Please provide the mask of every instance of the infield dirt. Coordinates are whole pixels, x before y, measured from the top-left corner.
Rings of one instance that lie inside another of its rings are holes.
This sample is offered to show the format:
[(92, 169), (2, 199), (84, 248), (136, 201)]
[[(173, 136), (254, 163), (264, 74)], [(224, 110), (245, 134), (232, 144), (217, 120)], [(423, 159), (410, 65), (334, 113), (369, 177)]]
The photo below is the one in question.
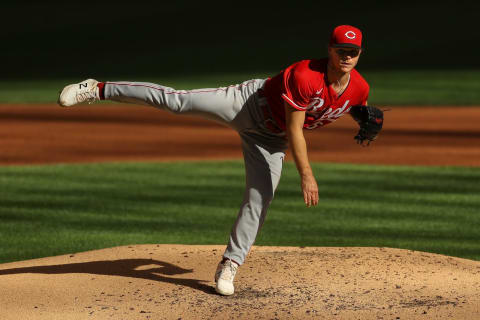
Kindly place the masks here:
[[(0, 164), (36, 164), (66, 162), (151, 161), (241, 158), (240, 140), (235, 131), (210, 121), (191, 117), (174, 115), (148, 107), (105, 105), (82, 106), (66, 109), (51, 105), (2, 105), (0, 109)], [(480, 166), (480, 108), (470, 107), (396, 107), (386, 113), (384, 128), (378, 140), (369, 148), (362, 148), (354, 143), (353, 137), (358, 129), (356, 124), (348, 115), (323, 128), (306, 132), (310, 160), (323, 162), (422, 165), (453, 165)], [(287, 160), (293, 159), (287, 155)]]
[[(213, 273), (225, 246), (192, 246), (151, 244), (121, 247), (5, 264), (0, 264), (0, 319), (480, 319), (480, 262), (427, 253), (387, 248), (314, 248), (254, 247), (245, 265), (240, 268), (236, 281), (236, 294), (231, 297), (222, 297), (214, 293)], [(102, 105), (79, 107), (65, 110), (53, 105), (19, 106), (2, 105), (0, 109), (0, 165), (71, 163), (115, 161), (155, 161), (241, 158), (240, 141), (234, 131), (208, 121), (189, 117), (180, 117), (145, 107)], [(359, 147), (352, 142), (357, 126), (350, 118), (344, 117), (332, 125), (307, 133), (310, 159), (314, 161), (352, 163), (480, 166), (480, 108), (398, 107), (386, 113), (385, 128), (378, 141), (368, 148)]]

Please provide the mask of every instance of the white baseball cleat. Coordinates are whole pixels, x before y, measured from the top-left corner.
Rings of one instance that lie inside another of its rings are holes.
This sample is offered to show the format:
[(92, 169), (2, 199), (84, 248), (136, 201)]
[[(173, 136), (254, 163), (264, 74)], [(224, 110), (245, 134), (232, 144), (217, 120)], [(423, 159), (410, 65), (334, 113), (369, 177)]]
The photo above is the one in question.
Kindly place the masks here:
[(217, 269), (215, 275), (216, 288), (216, 292), (222, 295), (228, 296), (234, 294), (234, 287), (233, 282), (239, 265), (233, 261), (228, 259), (223, 262), (218, 263)]
[(64, 88), (60, 94), (58, 101), (58, 104), (63, 107), (67, 107), (75, 105), (79, 103), (85, 102), (92, 103), (95, 101), (100, 99), (99, 94), (99, 90), (97, 86), (98, 81), (93, 79), (88, 79), (79, 83), (69, 85)]

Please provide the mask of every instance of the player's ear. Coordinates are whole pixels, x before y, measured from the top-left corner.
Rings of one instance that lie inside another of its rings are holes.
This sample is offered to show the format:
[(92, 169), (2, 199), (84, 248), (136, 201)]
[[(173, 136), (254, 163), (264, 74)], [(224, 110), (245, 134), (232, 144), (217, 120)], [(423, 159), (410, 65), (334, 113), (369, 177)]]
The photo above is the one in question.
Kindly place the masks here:
[(334, 50), (332, 49), (334, 48), (329, 45), (327, 45), (327, 50), (329, 57), (331, 54), (331, 50)]

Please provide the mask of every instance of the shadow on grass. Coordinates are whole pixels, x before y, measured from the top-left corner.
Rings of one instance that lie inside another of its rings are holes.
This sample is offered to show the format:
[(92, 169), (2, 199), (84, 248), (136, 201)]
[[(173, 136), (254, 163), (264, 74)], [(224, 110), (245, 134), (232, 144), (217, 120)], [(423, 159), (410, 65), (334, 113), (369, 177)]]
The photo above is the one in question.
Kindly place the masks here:
[[(57, 274), (78, 273), (125, 277), (150, 280), (185, 286), (210, 294), (215, 294), (214, 288), (203, 283), (205, 281), (194, 279), (174, 278), (162, 276), (167, 275), (171, 276), (190, 273), (194, 270), (190, 269), (184, 269), (178, 266), (165, 262), (148, 259), (122, 259), (111, 261), (98, 261), (58, 265), (38, 266), (0, 270), (0, 275), (6, 275), (27, 273), (48, 274)], [(136, 270), (143, 266), (149, 266), (151, 265), (159, 265), (155, 267), (145, 270)]]

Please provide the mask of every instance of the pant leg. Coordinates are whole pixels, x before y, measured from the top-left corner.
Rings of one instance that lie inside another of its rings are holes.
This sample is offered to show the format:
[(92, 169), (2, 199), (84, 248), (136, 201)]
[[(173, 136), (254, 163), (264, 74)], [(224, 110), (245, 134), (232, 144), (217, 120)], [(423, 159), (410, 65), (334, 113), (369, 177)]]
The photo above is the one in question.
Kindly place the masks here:
[(263, 87), (265, 80), (261, 79), (255, 79), (227, 87), (189, 90), (178, 90), (160, 85), (151, 83), (137, 82), (105, 82), (104, 94), (106, 99), (114, 101), (139, 104), (151, 106), (178, 114), (197, 115), (220, 122), (233, 127), (239, 131), (249, 127), (253, 126), (252, 119), (248, 114), (249, 105), (255, 104), (256, 95), (253, 94), (260, 88)]
[(236, 221), (232, 230), (229, 243), (225, 252), (224, 256), (242, 264), (263, 224), (267, 210), (271, 202), (280, 179), (286, 143), (283, 137), (272, 135), (262, 129), (263, 114), (259, 110), (259, 97), (256, 93), (263, 85), (266, 80), (254, 79), (237, 85), (214, 89), (178, 90), (155, 84), (136, 82), (106, 82), (105, 89), (105, 98), (110, 100), (147, 105), (166, 110), (178, 114), (196, 115), (215, 120), (232, 127), (241, 134), (246, 173), (246, 188), (243, 201)]
[(266, 216), (268, 207), (273, 199), (275, 191), (280, 180), (284, 156), (285, 156), (284, 149), (267, 150), (258, 143), (259, 137), (254, 134), (241, 134), (245, 164), (246, 176), (246, 187), (243, 201), (238, 216), (231, 233), (230, 238), (224, 257), (231, 259), (239, 264), (243, 264), (247, 255), (257, 236), (262, 226)]

